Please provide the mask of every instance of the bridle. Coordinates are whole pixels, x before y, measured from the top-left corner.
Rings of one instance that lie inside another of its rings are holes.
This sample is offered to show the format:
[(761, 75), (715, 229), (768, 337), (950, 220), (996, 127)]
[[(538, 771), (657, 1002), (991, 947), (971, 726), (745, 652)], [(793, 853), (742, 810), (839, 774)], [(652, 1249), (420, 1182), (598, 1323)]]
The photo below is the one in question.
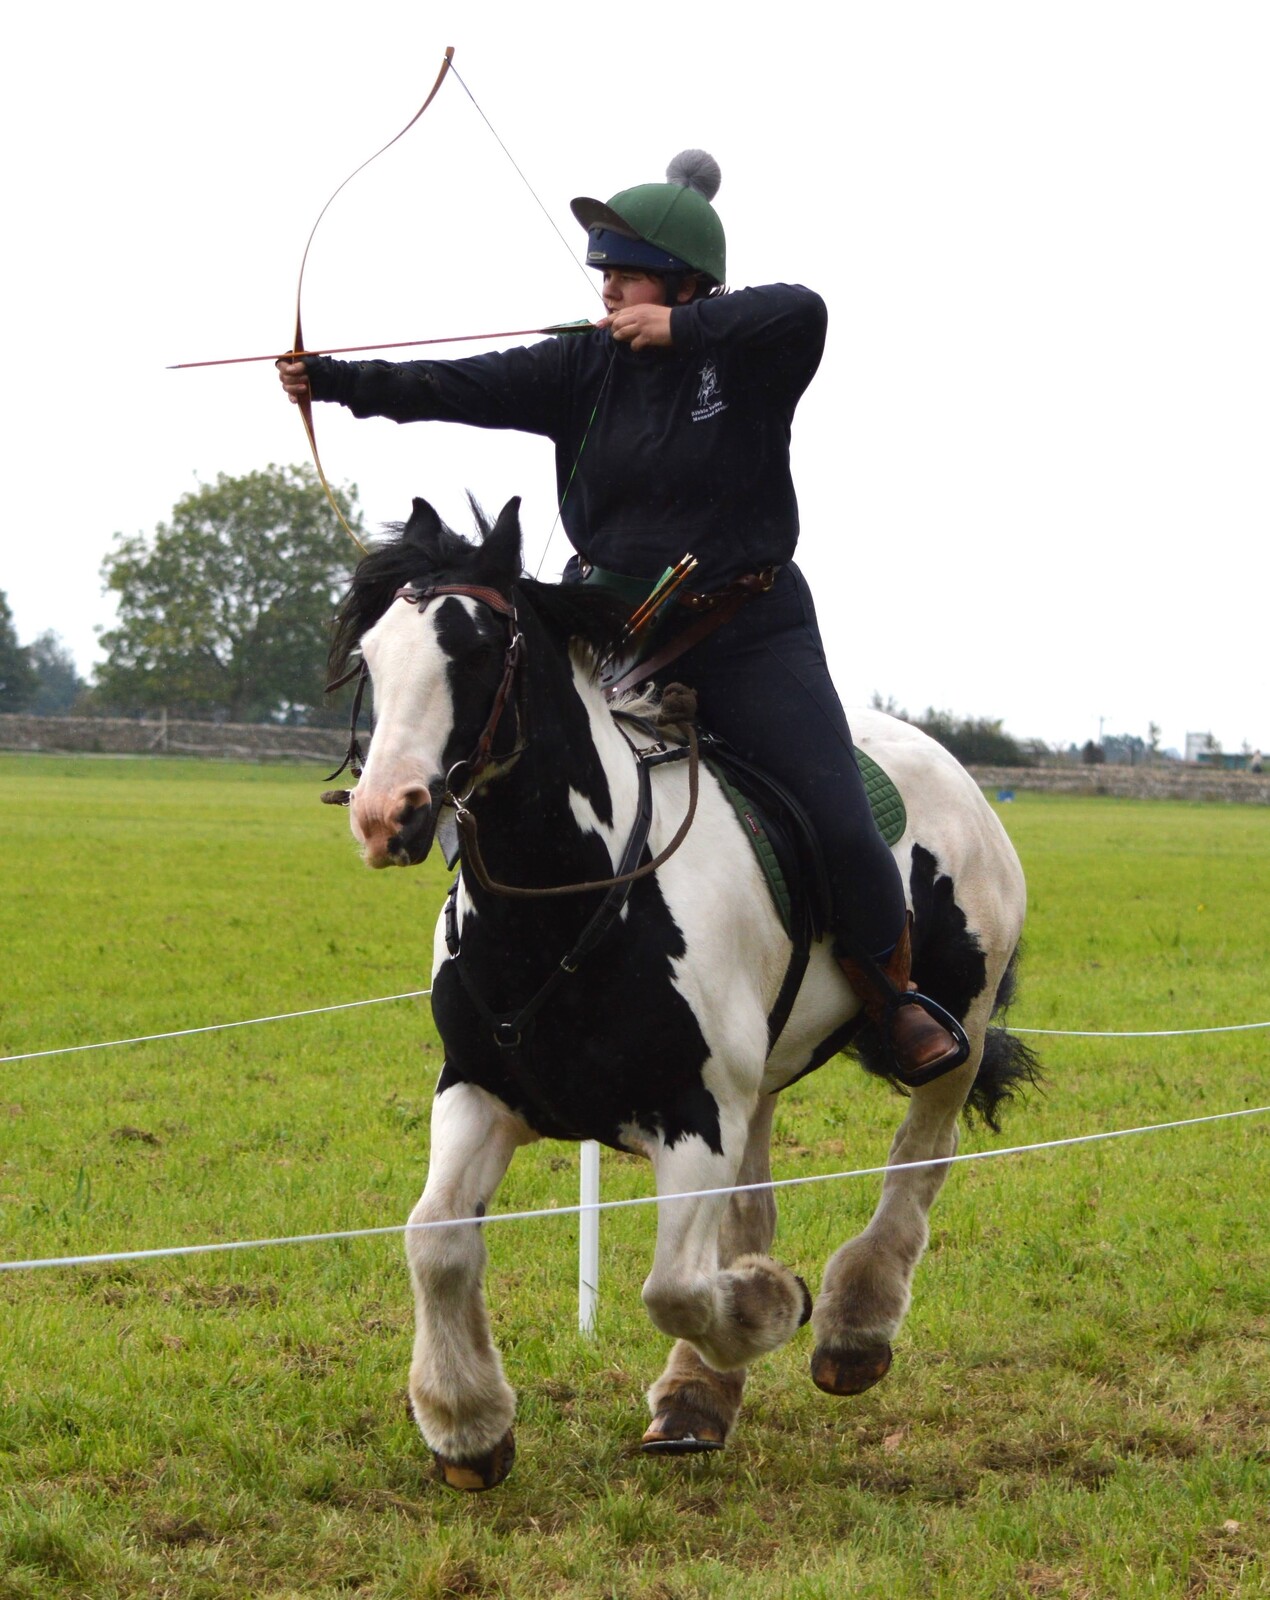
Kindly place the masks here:
[[(494, 760), (493, 745), (504, 711), (516, 690), (523, 714), (523, 693), (520, 689), (518, 671), (524, 657), (524, 639), (514, 602), (497, 590), (489, 586), (453, 584), (416, 589), (408, 585), (395, 590), (392, 601), (404, 600), (422, 615), (434, 599), (455, 595), (470, 598), (487, 607), (505, 621), (507, 633), (502, 672), (486, 722), (469, 756), (454, 765), (446, 775), (444, 791), (438, 804), (453, 805), (457, 813)], [(528, 745), (524, 735), (525, 719), (522, 713), (518, 718), (518, 737), (514, 748), (499, 759), (500, 763), (520, 754)], [(465, 781), (462, 796), (456, 794), (456, 774), (464, 773)]]
[[(621, 728), (637, 766), (638, 792), (636, 816), (615, 876), (600, 879), (536, 887), (503, 884), (490, 877), (480, 850), (477, 819), (466, 804), (492, 764), (503, 765), (528, 748), (526, 707), (521, 667), (525, 658), (525, 645), (514, 601), (490, 586), (442, 583), (421, 589), (406, 584), (395, 591), (390, 603), (403, 599), (423, 614), (434, 599), (450, 596), (468, 597), (489, 608), (506, 622), (507, 639), (502, 672), (488, 717), (470, 755), (449, 768), (436, 808), (452, 807), (462, 844), (461, 854), (475, 881), (488, 892), (508, 898), (539, 898), (578, 894), (599, 890), (624, 890), (638, 879), (654, 873), (682, 846), (695, 818), (699, 792), (699, 752), (695, 728), (687, 723), (685, 744), (667, 744), (655, 723), (619, 710), (614, 715), (652, 739), (641, 747)], [(684, 759), (689, 761), (689, 797), (684, 819), (665, 849), (638, 866), (652, 823), (651, 768)], [(349, 747), (344, 761), (328, 781), (348, 770), (359, 779), (365, 762), (356, 730), (369, 670), (364, 660), (328, 686), (328, 692), (358, 678), (351, 714)], [(513, 749), (495, 758), (493, 746), (504, 712), (514, 696), (517, 702), (517, 739)], [(350, 804), (352, 790), (336, 790), (323, 793), (326, 803)]]
[[(470, 597), (496, 613), (507, 624), (507, 640), (501, 676), (488, 718), (469, 757), (453, 765), (446, 777), (441, 803), (459, 805), (468, 798), (493, 760), (493, 744), (505, 709), (518, 682), (518, 670), (524, 654), (524, 642), (514, 602), (492, 587), (479, 585), (449, 584), (428, 586), (422, 590), (406, 584), (393, 593), (390, 604), (403, 599), (422, 615), (434, 599), (450, 596)], [(369, 679), (369, 669), (364, 659), (325, 687), (328, 694), (356, 678), (357, 684), (350, 715), (350, 741), (344, 761), (326, 781), (332, 781), (347, 769), (358, 780), (364, 770), (364, 757), (357, 731), (365, 689)], [(329, 803), (349, 805), (350, 790), (328, 791), (322, 798)], [(456, 774), (466, 774), (466, 783), (461, 796), (455, 796)], [(528, 745), (520, 737), (514, 749), (500, 761), (521, 753)], [(523, 731), (524, 716), (518, 719)]]

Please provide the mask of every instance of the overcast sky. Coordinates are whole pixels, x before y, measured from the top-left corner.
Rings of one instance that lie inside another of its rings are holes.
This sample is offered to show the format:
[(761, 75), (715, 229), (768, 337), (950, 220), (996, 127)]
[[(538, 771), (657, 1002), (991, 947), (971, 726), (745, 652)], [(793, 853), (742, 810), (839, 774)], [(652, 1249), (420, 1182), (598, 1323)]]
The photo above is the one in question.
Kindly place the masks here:
[[(1266, 660), (1270, 410), (1270, 6), (1245, 3), (956, 3), (667, 7), (256, 0), (198, 8), (120, 3), (20, 7), (7, 26), (3, 117), (7, 247), (0, 261), (12, 372), (3, 412), (5, 531), (0, 577), (23, 641), (54, 628), (87, 672), (111, 615), (99, 569), (114, 532), (150, 531), (197, 482), (308, 457), (300, 424), (267, 365), (171, 373), (169, 362), (279, 350), (290, 340), (298, 266), (310, 227), (333, 188), (411, 116), (451, 43), (465, 81), (571, 245), (567, 252), (455, 80), (411, 133), (339, 195), (316, 234), (305, 279), (305, 330), (311, 347), (524, 327), (597, 313), (567, 201), (657, 179), (677, 149), (703, 145), (721, 161), (731, 284), (805, 281), (830, 303), (829, 350), (795, 423), (795, 470), (804, 521), (801, 547), (842, 698), (1003, 718), (1013, 734), (1064, 742), (1161, 725), (1165, 746), (1210, 728), (1227, 748), (1270, 745)], [(403, 518), (415, 493), (464, 526), (466, 488), (494, 509), (519, 492), (533, 569), (555, 521), (550, 447), (538, 439), (354, 419), (323, 406), (317, 424), (328, 475), (358, 485), (369, 524)], [(541, 570), (554, 576), (568, 553), (557, 530)]]

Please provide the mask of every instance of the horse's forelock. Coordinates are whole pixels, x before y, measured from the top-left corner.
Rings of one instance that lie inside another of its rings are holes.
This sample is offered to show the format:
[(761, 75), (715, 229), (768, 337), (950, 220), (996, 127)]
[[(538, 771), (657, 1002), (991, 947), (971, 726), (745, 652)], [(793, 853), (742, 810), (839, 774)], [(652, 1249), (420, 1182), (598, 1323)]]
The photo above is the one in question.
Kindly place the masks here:
[[(384, 615), (398, 589), (407, 586), (422, 588), (441, 583), (465, 583), (478, 579), (482, 548), (445, 525), (423, 502), (416, 501), (416, 510), (409, 522), (384, 524), (385, 540), (370, 549), (358, 564), (334, 619), (328, 669), (332, 677), (341, 675), (357, 648), (361, 637)], [(484, 539), (488, 531), (488, 521), (473, 502), (479, 531)], [(429, 515), (420, 515), (421, 506)]]

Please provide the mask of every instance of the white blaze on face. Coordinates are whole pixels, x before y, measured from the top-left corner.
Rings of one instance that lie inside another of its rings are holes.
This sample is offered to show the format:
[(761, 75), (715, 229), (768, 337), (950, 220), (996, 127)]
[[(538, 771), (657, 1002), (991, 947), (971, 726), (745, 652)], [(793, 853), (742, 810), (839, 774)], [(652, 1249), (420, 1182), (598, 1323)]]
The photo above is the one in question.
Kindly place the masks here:
[[(394, 602), (376, 625), (362, 638), (362, 651), (371, 675), (374, 697), (375, 725), (365, 769), (355, 788), (350, 805), (350, 825), (368, 866), (381, 867), (392, 864), (387, 843), (399, 830), (406, 809), (429, 804), (431, 783), (442, 773), (443, 752), (453, 729), (454, 716), (447, 671), (448, 658), (439, 646), (430, 610), (422, 615), (406, 602)], [(474, 603), (465, 599), (457, 602), (469, 607)]]

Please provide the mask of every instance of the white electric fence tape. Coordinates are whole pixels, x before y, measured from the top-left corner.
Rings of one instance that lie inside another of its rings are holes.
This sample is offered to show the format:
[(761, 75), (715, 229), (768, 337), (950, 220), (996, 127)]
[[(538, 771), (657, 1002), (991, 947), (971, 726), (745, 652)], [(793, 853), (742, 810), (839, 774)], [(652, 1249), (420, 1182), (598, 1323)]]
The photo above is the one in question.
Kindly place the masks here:
[[(59, 1047), (0, 1057), (0, 1065), (54, 1056), (171, 1039), (312, 1016), (409, 999), (430, 997), (431, 988), (387, 996), (323, 1006), (253, 1018), (87, 1044)], [(1060, 1037), (1135, 1038), (1180, 1037), (1269, 1029), (1270, 1021), (1168, 1030), (1106, 1031), (1042, 1029), (1008, 1025), (1011, 1033)]]
[(337, 1004), (249, 1019), (207, 1025), (147, 1035), (88, 1044), (61, 1047), (0, 1057), (1, 1064), (87, 1051), (158, 1041), (317, 1015), (412, 998), (428, 997), (431, 989)]
[(951, 1156), (749, 1184), (662, 1195), (444, 1220), (311, 1234), (20, 1261), (0, 1262), (0, 1272), (56, 1267), (88, 1266), (295, 1244), (374, 1237), (447, 1228), (527, 1221), (669, 1203), (684, 1200), (779, 1189), (1018, 1155), (1266, 1114), (1268, 1105), (1149, 1125), (1086, 1134), (1032, 1144), (956, 1154)]

